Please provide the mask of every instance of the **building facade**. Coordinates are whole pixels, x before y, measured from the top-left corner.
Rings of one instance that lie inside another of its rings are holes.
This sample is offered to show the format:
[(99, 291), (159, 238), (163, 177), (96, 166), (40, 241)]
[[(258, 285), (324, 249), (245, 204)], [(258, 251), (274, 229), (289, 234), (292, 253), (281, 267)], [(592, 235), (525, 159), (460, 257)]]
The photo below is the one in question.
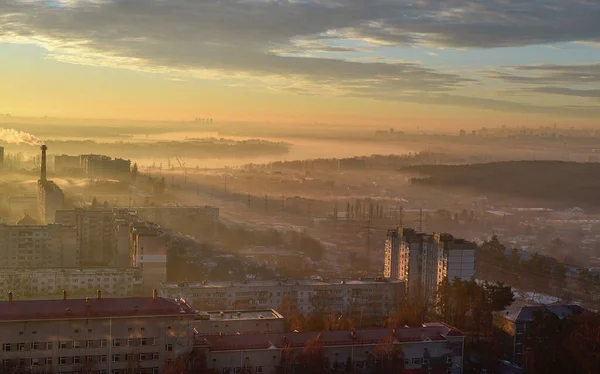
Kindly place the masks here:
[(250, 281), (245, 283), (233, 282), (213, 282), (191, 283), (186, 282), (170, 283), (161, 283), (159, 293), (162, 297), (173, 298), (183, 298), (196, 308), (200, 310), (255, 309), (278, 309), (286, 297), (294, 301), (301, 313), (308, 314), (316, 309), (326, 310), (331, 312), (352, 314), (359, 313), (371, 316), (389, 316), (401, 306), (404, 300), (404, 282), (395, 280), (373, 279), (354, 280), (350, 279), (335, 279), (329, 280)]
[[(207, 368), (224, 374), (247, 373), (273, 374), (283, 372), (293, 373), (301, 364), (298, 359), (309, 341), (319, 341), (326, 359), (325, 365), (330, 369), (337, 368), (338, 372), (373, 372), (373, 367), (376, 363), (378, 351), (387, 350), (389, 346), (398, 347), (403, 356), (401, 364), (408, 373), (410, 369), (416, 372), (452, 374), (463, 374), (463, 366), (464, 334), (449, 326), (437, 322), (420, 327), (392, 329), (393, 328), (362, 329), (347, 331), (336, 331), (264, 334), (248, 334), (217, 336), (197, 336), (196, 341), (196, 349), (201, 350), (206, 357)], [(403, 372), (402, 368), (398, 366), (398, 372)]]
[(67, 299), (34, 301), (10, 299), (0, 302), (0, 341), (2, 364), (4, 368), (20, 367), (34, 373), (52, 372), (63, 373), (125, 374), (133, 371), (145, 374), (158, 374), (164, 372), (164, 368), (177, 358), (192, 352), (194, 341), (193, 321), (196, 313), (187, 305), (156, 297), (138, 298), (103, 298), (99, 292), (97, 297), (82, 299)]
[(89, 155), (80, 155), (80, 165), (85, 175), (90, 178), (116, 179), (121, 180), (129, 180), (130, 176), (131, 162), (130, 160), (120, 159), (119, 158), (113, 159), (111, 157), (102, 155), (95, 155), (91, 154)]
[(389, 279), (395, 279), (404, 281), (406, 285), (406, 291), (409, 298), (413, 300), (434, 300), (438, 285), (445, 279), (454, 280), (452, 279), (470, 280), (475, 274), (475, 260), (476, 244), (460, 239), (455, 238), (449, 234), (434, 233), (433, 235), (418, 232), (410, 228), (399, 228), (387, 231), (384, 255), (384, 278)]
[(77, 233), (73, 227), (65, 227), (59, 224), (41, 225), (12, 225), (0, 224), (0, 260), (3, 268), (31, 268), (54, 267), (76, 267), (80, 265), (77, 243)]
[(82, 296), (94, 294), (97, 290), (101, 290), (106, 296), (115, 297), (131, 297), (141, 294), (142, 277), (139, 268), (26, 268), (0, 269), (0, 293), (7, 296), (10, 291), (16, 298), (23, 299), (57, 298), (61, 296), (63, 290), (68, 290), (72, 296)]

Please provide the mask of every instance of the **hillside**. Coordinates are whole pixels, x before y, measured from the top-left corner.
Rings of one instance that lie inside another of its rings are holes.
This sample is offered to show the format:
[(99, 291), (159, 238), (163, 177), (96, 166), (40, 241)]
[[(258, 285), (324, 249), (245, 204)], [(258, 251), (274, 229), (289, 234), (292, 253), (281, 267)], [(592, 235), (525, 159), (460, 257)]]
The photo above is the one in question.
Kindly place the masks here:
[(584, 163), (553, 161), (516, 161), (481, 164), (459, 165), (420, 165), (403, 168), (402, 171), (418, 174), (412, 181), (412, 185), (434, 187), (455, 188), (467, 190), (481, 194), (491, 194), (545, 203), (547, 206), (560, 208), (578, 206), (588, 210), (600, 210), (600, 163)]

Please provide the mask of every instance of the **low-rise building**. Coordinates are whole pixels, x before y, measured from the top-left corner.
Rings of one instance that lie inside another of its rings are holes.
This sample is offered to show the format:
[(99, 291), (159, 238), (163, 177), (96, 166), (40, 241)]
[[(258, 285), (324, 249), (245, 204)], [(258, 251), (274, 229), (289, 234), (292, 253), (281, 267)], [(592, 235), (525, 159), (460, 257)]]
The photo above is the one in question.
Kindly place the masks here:
[(8, 301), (0, 301), (0, 341), (2, 366), (6, 368), (17, 367), (32, 373), (120, 373), (133, 372), (148, 374), (161, 374), (169, 363), (193, 350), (194, 340), (193, 322), (196, 312), (184, 303), (172, 301), (156, 297), (122, 298), (103, 298), (99, 292), (96, 297), (83, 299), (69, 299), (65, 297), (59, 300), (17, 300), (10, 296)]
[[(287, 372), (291, 373), (301, 365), (297, 358), (301, 355), (308, 342), (318, 342), (322, 348), (328, 368), (336, 368), (340, 372), (366, 372), (377, 364), (378, 352), (389, 350), (388, 346), (399, 347), (403, 356), (402, 361), (398, 366), (398, 372), (407, 372), (412, 369), (416, 372), (437, 372), (447, 374), (459, 374), (463, 372), (464, 333), (442, 323), (430, 323), (420, 327), (395, 329), (389, 328), (363, 329), (348, 331), (333, 331), (267, 334), (243, 334), (219, 336), (197, 336), (196, 341), (196, 349), (204, 352), (207, 368), (224, 374), (247, 373), (257, 373), (272, 374), (280, 372)], [(349, 362), (351, 367), (346, 367)]]
[(361, 313), (365, 316), (388, 316), (400, 307), (404, 299), (404, 283), (396, 280), (372, 279), (331, 279), (329, 280), (298, 280), (231, 282), (165, 282), (160, 285), (159, 292), (162, 297), (173, 298), (184, 298), (199, 310), (254, 309), (279, 309), (285, 296), (296, 302), (299, 312), (306, 314), (318, 309), (341, 313)]
[(257, 309), (253, 310), (235, 310), (199, 312), (193, 325), (199, 333), (203, 335), (220, 335), (243, 334), (272, 333), (284, 333), (284, 317), (273, 309)]
[(0, 268), (0, 294), (6, 295), (10, 292), (20, 299), (43, 299), (60, 297), (66, 288), (73, 296), (82, 296), (92, 294), (99, 290), (112, 297), (129, 297), (139, 295), (141, 291), (142, 279), (140, 268), (127, 268), (16, 268), (10, 269)]

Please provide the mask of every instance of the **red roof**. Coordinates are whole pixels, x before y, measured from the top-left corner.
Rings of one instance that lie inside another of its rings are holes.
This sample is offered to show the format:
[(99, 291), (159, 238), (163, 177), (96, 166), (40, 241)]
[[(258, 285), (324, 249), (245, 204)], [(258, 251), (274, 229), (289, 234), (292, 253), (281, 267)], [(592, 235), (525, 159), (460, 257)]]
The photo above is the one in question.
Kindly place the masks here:
[(213, 350), (228, 350), (281, 348), (287, 344), (293, 347), (304, 347), (307, 341), (315, 339), (320, 335), (320, 341), (324, 346), (347, 345), (375, 345), (393, 335), (393, 339), (399, 343), (422, 342), (426, 340), (435, 341), (444, 341), (448, 335), (457, 336), (465, 336), (451, 327), (441, 325), (395, 329), (388, 328), (364, 329), (355, 330), (353, 336), (351, 331), (334, 331), (287, 333), (250, 334), (215, 336), (196, 336), (196, 345), (208, 345)]
[(103, 318), (114, 317), (112, 318), (155, 316), (182, 315), (195, 315), (195, 311), (189, 307), (164, 298), (140, 297), (133, 298), (102, 298), (78, 299), (56, 300), (24, 300), (0, 301), (0, 321), (52, 320), (58, 319)]

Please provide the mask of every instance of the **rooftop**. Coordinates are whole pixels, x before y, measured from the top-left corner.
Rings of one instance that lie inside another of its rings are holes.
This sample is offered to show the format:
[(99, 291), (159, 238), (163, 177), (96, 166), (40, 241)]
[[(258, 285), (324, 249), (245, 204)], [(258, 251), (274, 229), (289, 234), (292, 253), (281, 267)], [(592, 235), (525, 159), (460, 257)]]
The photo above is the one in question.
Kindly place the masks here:
[(262, 310), (258, 309), (259, 310), (238, 310), (216, 311), (200, 312), (203, 314), (208, 316), (211, 321), (234, 320), (272, 320), (283, 319), (284, 317), (273, 309), (266, 309)]
[(529, 306), (513, 308), (496, 313), (504, 318), (516, 323), (528, 323), (533, 321), (535, 311), (542, 311), (546, 310), (555, 314), (561, 318), (582, 313), (586, 310), (579, 305), (550, 305), (546, 306), (542, 305), (540, 306)]
[(363, 285), (389, 283), (402, 283), (402, 281), (396, 280), (381, 280), (373, 278), (363, 278), (361, 279), (335, 279), (313, 280), (308, 279), (290, 280), (254, 280), (246, 282), (213, 281), (209, 282), (165, 282), (161, 283), (161, 289), (168, 289), (193, 288), (216, 288), (239, 287), (266, 287), (289, 286), (316, 286), (339, 285), (343, 284), (350, 285)]
[(46, 320), (77, 319), (102, 318), (117, 318), (163, 316), (195, 315), (196, 313), (193, 309), (186, 305), (162, 298), (143, 297), (125, 298), (96, 298), (85, 299), (37, 300), (22, 300), (0, 301), (0, 322), (15, 321)]
[(447, 325), (439, 323), (426, 324), (421, 327), (392, 329), (392, 328), (361, 329), (357, 330), (289, 333), (248, 334), (238, 335), (210, 336), (196, 336), (196, 345), (205, 345), (214, 350), (278, 349), (288, 344), (292, 347), (304, 347), (309, 340), (319, 339), (324, 346), (365, 345), (373, 345), (377, 344), (386, 338), (392, 336), (394, 341), (398, 343), (403, 343), (433, 341), (445, 341), (449, 337), (464, 337), (463, 333)]

